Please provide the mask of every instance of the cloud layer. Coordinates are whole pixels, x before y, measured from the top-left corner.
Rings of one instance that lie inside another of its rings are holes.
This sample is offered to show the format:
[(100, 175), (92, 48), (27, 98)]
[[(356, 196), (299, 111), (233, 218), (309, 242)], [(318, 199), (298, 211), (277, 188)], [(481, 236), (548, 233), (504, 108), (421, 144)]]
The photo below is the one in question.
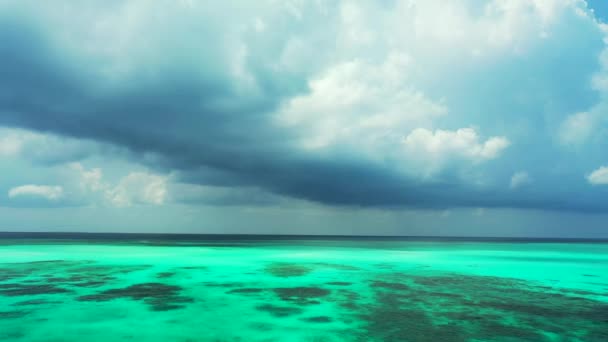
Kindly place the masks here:
[(595, 170), (587, 176), (587, 179), (591, 184), (596, 185), (608, 185), (608, 167), (604, 166), (601, 167)]
[(38, 185), (29, 184), (27, 185), (23, 185), (12, 188), (9, 190), (8, 195), (11, 198), (26, 196), (41, 197), (50, 200), (57, 200), (63, 196), (63, 188), (60, 186)]
[[(39, 167), (63, 167), (77, 173), (82, 185), (54, 183), (22, 179), (14, 171), (15, 184), (6, 185), (10, 198), (28, 194), (71, 203), (102, 203), (119, 206), (142, 204), (161, 205), (170, 201), (258, 205), (286, 201), (308, 201), (326, 205), (385, 208), (508, 208), (608, 212), (607, 192), (590, 184), (603, 184), (603, 167), (608, 149), (606, 103), (608, 71), (607, 28), (582, 0), (529, 1), (525, 0), (468, 1), (316, 2), (252, 2), (134, 1), (120, 2), (66, 2), (0, 1), (0, 125), (11, 128), (0, 134), (0, 156), (23, 159)], [(104, 170), (112, 166), (69, 164), (98, 156), (131, 166), (106, 180)]]

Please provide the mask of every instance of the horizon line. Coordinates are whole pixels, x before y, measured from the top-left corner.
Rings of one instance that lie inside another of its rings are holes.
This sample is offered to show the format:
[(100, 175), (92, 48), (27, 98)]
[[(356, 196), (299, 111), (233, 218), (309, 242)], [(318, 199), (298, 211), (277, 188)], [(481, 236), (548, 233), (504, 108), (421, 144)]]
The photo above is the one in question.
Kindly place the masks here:
[(510, 240), (515, 241), (519, 240), (552, 241), (592, 241), (597, 242), (599, 241), (608, 242), (608, 237), (589, 238), (571, 237), (562, 237), (514, 236), (510, 237), (504, 236), (469, 236), (465, 235), (461, 236), (453, 235), (377, 235), (355, 234), (348, 235), (336, 234), (279, 234), (261, 233), (253, 234), (231, 233), (164, 233), (142, 232), (86, 232), (80, 231), (76, 232), (64, 231), (0, 231), (0, 239), (9, 237), (20, 238), (51, 238), (54, 236), (62, 236), (67, 238), (78, 239), (81, 237), (90, 237), (94, 236), (101, 237), (119, 236), (130, 237), (144, 236), (157, 237), (173, 237), (224, 238), (237, 237), (254, 239), (272, 238), (276, 239), (287, 238), (293, 238), (301, 240), (310, 239), (380, 239), (384, 240), (389, 239), (401, 239), (405, 240), (410, 239), (415, 240), (433, 239), (476, 240), (484, 240), (503, 241)]

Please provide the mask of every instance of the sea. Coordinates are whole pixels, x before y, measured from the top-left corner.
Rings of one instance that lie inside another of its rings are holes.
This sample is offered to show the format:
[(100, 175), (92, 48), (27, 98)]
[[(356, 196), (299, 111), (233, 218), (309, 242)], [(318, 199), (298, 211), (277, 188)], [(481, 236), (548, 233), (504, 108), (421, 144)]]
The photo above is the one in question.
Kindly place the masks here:
[(175, 341), (248, 342), (299, 341), (322, 342), (347, 341), (507, 341), (608, 342), (608, 240), (397, 237), (113, 234), (37, 233), (0, 233), (0, 341), (41, 342)]

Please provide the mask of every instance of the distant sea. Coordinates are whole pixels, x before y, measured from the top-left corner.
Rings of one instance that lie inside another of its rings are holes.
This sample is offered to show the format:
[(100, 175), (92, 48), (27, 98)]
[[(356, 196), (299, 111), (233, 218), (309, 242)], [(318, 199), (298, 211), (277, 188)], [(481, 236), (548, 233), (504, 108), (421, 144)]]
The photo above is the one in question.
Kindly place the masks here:
[(590, 240), (473, 238), (300, 236), (30, 233), (0, 233), (0, 341), (189, 341), (301, 341), (320, 342), (343, 341), (608, 341), (608, 240)]

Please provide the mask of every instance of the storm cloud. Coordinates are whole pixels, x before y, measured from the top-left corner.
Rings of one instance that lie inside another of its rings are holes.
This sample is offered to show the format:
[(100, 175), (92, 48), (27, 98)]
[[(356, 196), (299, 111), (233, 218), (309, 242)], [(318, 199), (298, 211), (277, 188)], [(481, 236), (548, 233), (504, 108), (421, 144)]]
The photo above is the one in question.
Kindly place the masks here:
[[(309, 201), (332, 206), (445, 209), (462, 207), (506, 208), (608, 212), (608, 191), (591, 173), (607, 164), (606, 109), (608, 54), (605, 43), (607, 28), (583, 1), (487, 1), (464, 1), (382, 2), (232, 2), (227, 4), (184, 1), (0, 2), (0, 122), (2, 126), (61, 137), (93, 146), (82, 150), (66, 149), (66, 156), (49, 158), (54, 163), (79, 161), (87, 152), (112, 151), (181, 185), (224, 188), (218, 194), (200, 199), (209, 203), (269, 204), (283, 198)], [(189, 203), (196, 202), (199, 196), (183, 194), (171, 197)]]

